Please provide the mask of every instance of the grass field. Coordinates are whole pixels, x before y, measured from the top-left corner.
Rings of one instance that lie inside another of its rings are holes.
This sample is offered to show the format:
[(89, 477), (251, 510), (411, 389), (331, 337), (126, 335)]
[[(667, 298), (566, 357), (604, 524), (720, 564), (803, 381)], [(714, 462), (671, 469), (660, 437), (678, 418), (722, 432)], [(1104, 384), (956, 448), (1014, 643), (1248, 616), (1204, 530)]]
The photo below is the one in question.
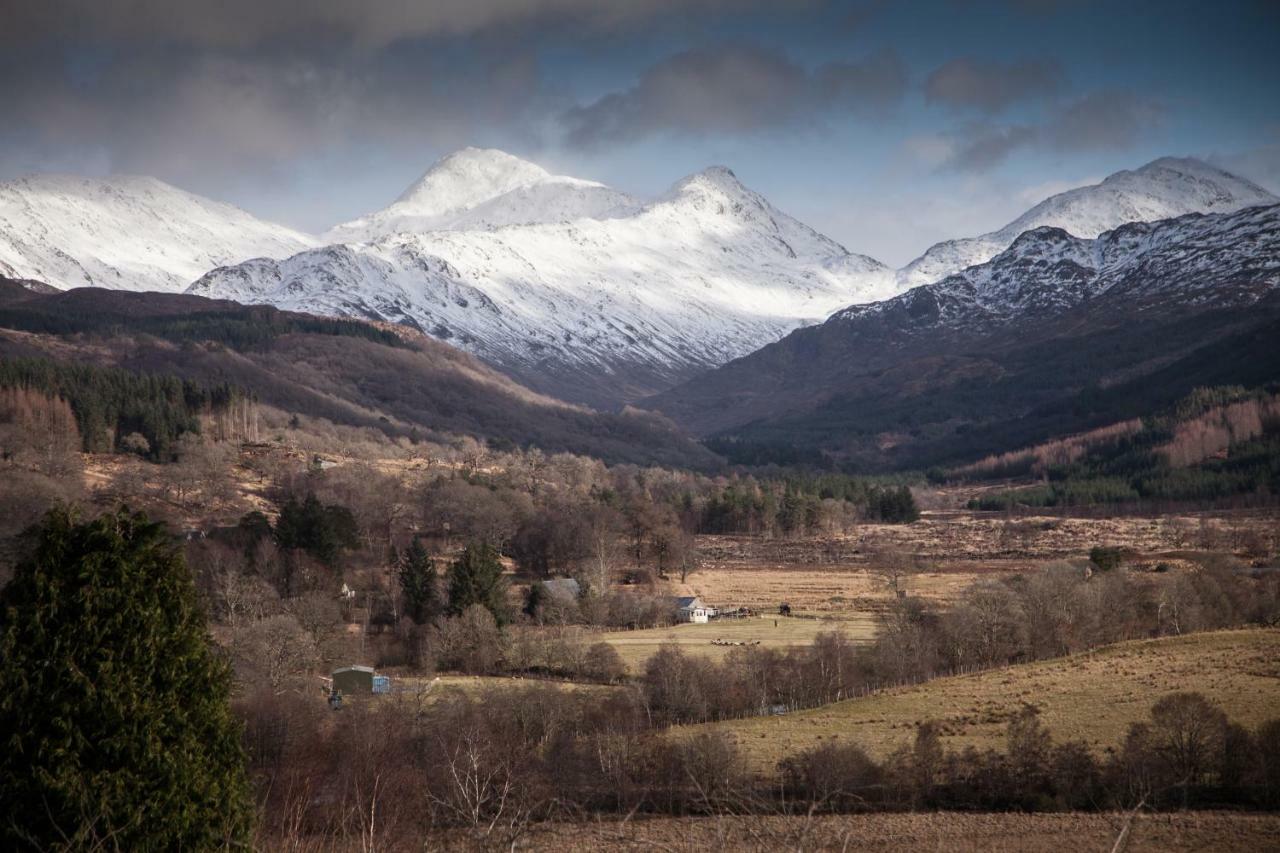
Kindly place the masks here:
[(945, 678), (782, 716), (748, 719), (715, 724), (735, 737), (753, 770), (771, 774), (781, 757), (826, 741), (854, 742), (880, 758), (911, 739), (917, 722), (931, 719), (941, 723), (947, 746), (1002, 747), (1007, 720), (1025, 704), (1034, 705), (1058, 741), (1079, 739), (1100, 750), (1119, 743), (1130, 723), (1146, 717), (1153, 702), (1169, 692), (1198, 689), (1219, 703), (1232, 719), (1252, 728), (1268, 718), (1280, 717), (1280, 631), (1252, 628), (1125, 643), (1062, 659), (1022, 665), (970, 675)]
[(870, 615), (849, 614), (838, 618), (791, 618), (770, 616), (717, 620), (704, 624), (682, 624), (661, 628), (601, 634), (601, 638), (615, 648), (633, 673), (641, 671), (646, 660), (664, 644), (676, 644), (687, 652), (706, 655), (718, 660), (726, 655), (734, 646), (715, 645), (713, 641), (722, 640), (774, 648), (784, 648), (811, 644), (816, 634), (840, 630), (856, 641), (869, 641), (876, 631), (875, 619)]
[[(1126, 817), (1116, 814), (997, 814), (931, 813), (927, 814), (887, 814), (784, 818), (776, 817), (674, 818), (537, 826), (519, 840), (520, 849), (569, 851), (610, 849), (621, 850), (705, 851), (726, 849), (760, 851), (790, 850), (929, 851), (957, 851), (961, 853), (1051, 853), (1110, 850)], [(1132, 824), (1125, 853), (1218, 853), (1280, 849), (1280, 815), (1215, 812), (1185, 812), (1139, 816)]]

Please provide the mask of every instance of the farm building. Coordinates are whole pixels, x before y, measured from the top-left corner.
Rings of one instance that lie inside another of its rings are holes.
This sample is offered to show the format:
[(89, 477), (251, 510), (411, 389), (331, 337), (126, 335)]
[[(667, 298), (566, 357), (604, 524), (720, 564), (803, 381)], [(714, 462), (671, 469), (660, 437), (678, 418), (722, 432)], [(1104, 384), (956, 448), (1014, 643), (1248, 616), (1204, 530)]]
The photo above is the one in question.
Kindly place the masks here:
[(679, 621), (690, 623), (707, 623), (709, 616), (709, 608), (696, 596), (680, 597), (676, 599)]
[(337, 669), (332, 672), (332, 687), (334, 691), (340, 692), (344, 695), (374, 692), (374, 686), (375, 672), (373, 667), (363, 666), (348, 666)]

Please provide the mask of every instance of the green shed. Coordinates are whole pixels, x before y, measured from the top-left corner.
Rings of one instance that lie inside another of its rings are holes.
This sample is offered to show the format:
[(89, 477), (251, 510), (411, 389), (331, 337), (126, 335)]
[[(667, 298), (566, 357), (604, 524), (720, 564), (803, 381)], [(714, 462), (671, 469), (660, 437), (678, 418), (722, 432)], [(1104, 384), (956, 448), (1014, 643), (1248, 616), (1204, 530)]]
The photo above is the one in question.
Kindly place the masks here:
[(332, 689), (345, 695), (362, 694), (372, 694), (374, 684), (374, 668), (366, 666), (348, 666), (337, 669), (332, 672)]

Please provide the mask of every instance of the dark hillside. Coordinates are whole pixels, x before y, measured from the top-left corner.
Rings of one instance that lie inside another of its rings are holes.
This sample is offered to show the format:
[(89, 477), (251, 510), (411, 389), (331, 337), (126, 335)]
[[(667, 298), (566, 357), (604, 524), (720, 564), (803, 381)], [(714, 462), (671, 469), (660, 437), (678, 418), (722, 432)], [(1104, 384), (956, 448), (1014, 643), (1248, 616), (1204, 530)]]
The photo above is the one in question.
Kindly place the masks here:
[(615, 462), (655, 463), (704, 468), (717, 465), (716, 456), (683, 437), (660, 417), (649, 413), (602, 414), (536, 394), (458, 350), (432, 339), (357, 321), (336, 320), (192, 296), (82, 289), (42, 295), (7, 279), (0, 282), (0, 358), (41, 357), (123, 368), (136, 373), (170, 375), (207, 385), (228, 385), (245, 390), (261, 402), (291, 412), (328, 419), (337, 423), (378, 428), (391, 435), (466, 434), (500, 444), (538, 447), (548, 452), (571, 451)]

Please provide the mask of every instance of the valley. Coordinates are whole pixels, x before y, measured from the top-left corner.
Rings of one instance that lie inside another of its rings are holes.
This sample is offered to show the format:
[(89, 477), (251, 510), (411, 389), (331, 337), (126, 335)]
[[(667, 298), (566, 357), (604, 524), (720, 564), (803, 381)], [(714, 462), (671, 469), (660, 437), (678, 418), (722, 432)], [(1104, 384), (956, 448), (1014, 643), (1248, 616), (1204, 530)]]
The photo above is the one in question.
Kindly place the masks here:
[[(0, 187), (0, 386), (0, 589), (15, 602), (3, 620), (46, 606), (45, 590), (91, 588), (111, 597), (78, 596), (73, 620), (50, 620), (70, 656), (88, 636), (127, 636), (118, 614), (154, 633), (175, 612), (219, 702), (210, 705), (262, 849), (405, 849), (424, 838), (443, 848), (721, 846), (922, 845), (945, 831), (960, 849), (1029, 849), (1129, 832), (1130, 849), (1265, 845), (1274, 835), (1280, 761), (1280, 589), (1279, 204), (1265, 189), (1197, 160), (1167, 158), (1049, 197), (999, 231), (940, 244), (897, 271), (788, 217), (724, 166), (698, 171), (652, 199), (560, 174), (496, 150), (468, 148), (442, 158), (389, 206), (309, 237), (147, 179), (30, 179)], [(42, 731), (34, 693), (7, 707), (21, 730)], [(90, 668), (95, 656), (65, 667), (12, 664), (9, 679)], [(1191, 759), (1169, 747), (1191, 727), (1198, 739)], [(11, 661), (39, 645), (8, 638)], [(43, 238), (74, 230), (61, 249)]]

